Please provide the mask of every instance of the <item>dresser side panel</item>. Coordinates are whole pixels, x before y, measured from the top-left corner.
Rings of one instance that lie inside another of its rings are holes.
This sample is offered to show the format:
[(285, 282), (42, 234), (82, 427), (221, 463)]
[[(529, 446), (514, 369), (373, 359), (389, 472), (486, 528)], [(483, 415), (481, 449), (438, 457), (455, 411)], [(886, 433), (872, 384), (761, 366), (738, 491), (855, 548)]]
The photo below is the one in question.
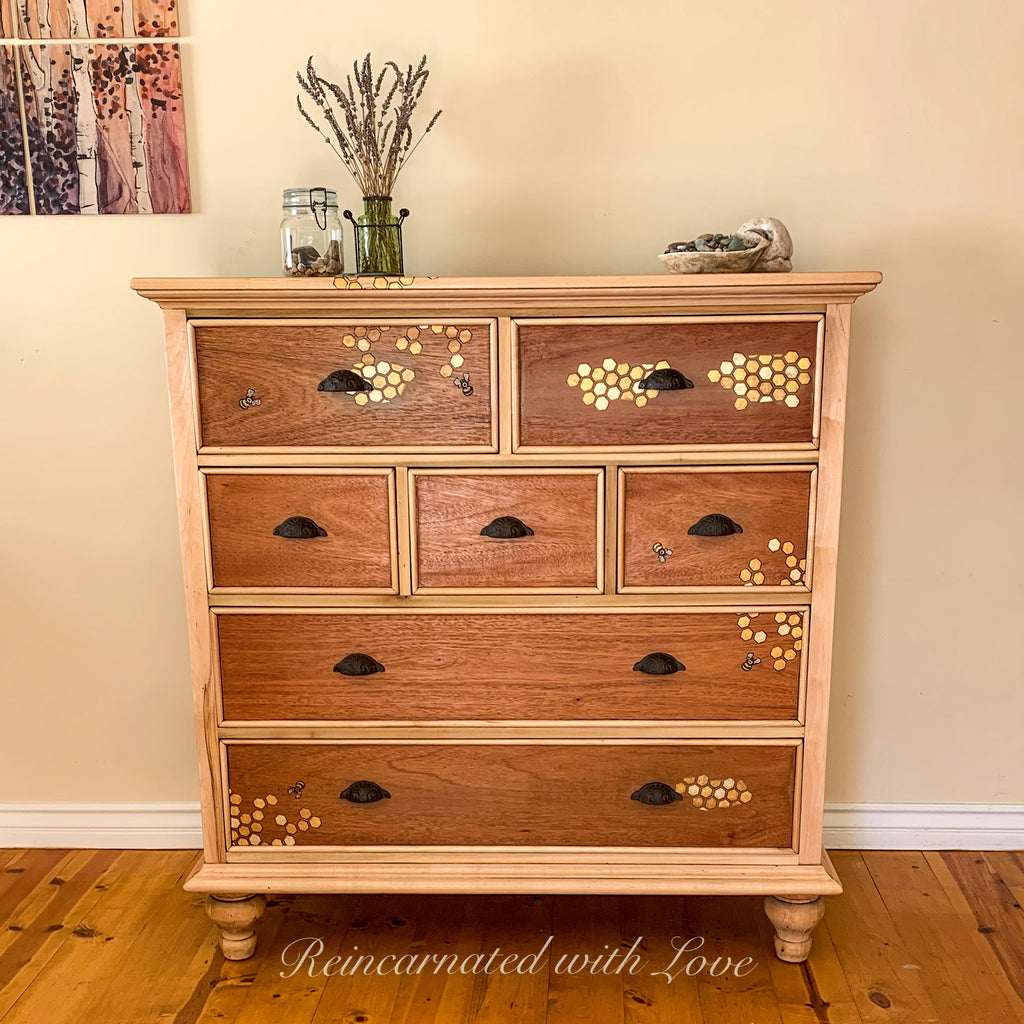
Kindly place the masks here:
[(824, 805), (825, 772), (836, 584), (851, 313), (852, 305), (843, 303), (827, 306), (822, 373), (821, 428), (814, 529), (814, 576), (808, 657), (808, 681), (806, 690), (805, 735), (801, 804), (799, 856), (802, 863), (820, 863), (822, 856), (822, 828)]
[(169, 309), (164, 312), (166, 360), (171, 419), (172, 445), (185, 597), (197, 748), (199, 759), (200, 796), (203, 831), (204, 856), (205, 862), (223, 862), (225, 858), (224, 838), (221, 830), (219, 749), (216, 734), (216, 696), (213, 684), (213, 621), (208, 607), (204, 523), (204, 501), (197, 463), (195, 384), (191, 347), (191, 332), (185, 313), (180, 310)]

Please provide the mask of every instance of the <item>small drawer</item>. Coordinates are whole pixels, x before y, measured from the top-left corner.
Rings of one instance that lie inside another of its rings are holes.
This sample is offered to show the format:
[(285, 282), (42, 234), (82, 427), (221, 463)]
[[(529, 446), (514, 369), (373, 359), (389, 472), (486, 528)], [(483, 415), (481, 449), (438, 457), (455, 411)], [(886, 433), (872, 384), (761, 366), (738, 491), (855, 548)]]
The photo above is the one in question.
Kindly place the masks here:
[(413, 592), (457, 592), (476, 591), (594, 593), (603, 590), (603, 470), (412, 470), (410, 484), (413, 530)]
[(348, 471), (294, 472), (203, 471), (208, 502), (211, 586), (215, 590), (250, 589), (300, 590), (321, 589), (343, 593), (397, 593), (396, 509), (394, 471), (369, 469)]
[(503, 846), (677, 848), (792, 848), (795, 786), (799, 741), (712, 743), (681, 741), (602, 743), (587, 741), (557, 743), (521, 742), (405, 743), (243, 741), (226, 743), (230, 817), (226, 827), (231, 848), (301, 848), (363, 846)]
[(284, 721), (554, 721), (558, 720), (737, 721), (796, 721), (798, 714), (807, 608), (598, 613), (394, 612), (301, 613), (220, 611), (216, 616), (224, 719), (229, 722)]
[(789, 588), (805, 591), (811, 587), (811, 538), (816, 470), (811, 466), (713, 469), (625, 468), (619, 474), (619, 544), (618, 585), (621, 592), (682, 591), (697, 588), (723, 590), (759, 587), (769, 590)]
[(817, 379), (824, 322), (820, 315), (782, 318), (696, 319), (613, 318), (522, 320), (514, 324), (517, 404), (514, 443), (516, 450), (555, 450), (575, 447), (642, 450), (747, 445), (813, 447), (817, 444)]
[(426, 451), (444, 449), (486, 452), (496, 451), (495, 388), (495, 321), (469, 320), (419, 324), (412, 322), (281, 321), (197, 321), (194, 328), (201, 448), (224, 450), (258, 447), (348, 451)]

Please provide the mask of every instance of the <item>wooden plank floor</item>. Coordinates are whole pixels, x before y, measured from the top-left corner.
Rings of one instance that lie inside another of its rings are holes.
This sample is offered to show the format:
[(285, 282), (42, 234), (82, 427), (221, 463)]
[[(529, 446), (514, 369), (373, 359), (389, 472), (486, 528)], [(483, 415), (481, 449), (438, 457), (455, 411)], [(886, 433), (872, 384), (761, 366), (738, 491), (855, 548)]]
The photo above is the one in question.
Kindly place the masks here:
[[(784, 965), (771, 954), (771, 930), (756, 897), (283, 896), (272, 900), (260, 925), (257, 956), (240, 964), (224, 962), (200, 897), (183, 893), (181, 884), (197, 854), (165, 851), (0, 850), (0, 1023), (5, 1024), (445, 1024), (663, 1024), (933, 1024), (1022, 1024), (1024, 1018), (1024, 855), (1018, 853), (833, 852), (846, 892), (830, 900), (807, 965)], [(329, 976), (293, 966), (312, 939), (323, 939), (317, 966), (338, 955)], [(346, 957), (389, 957), (380, 975), (341, 970)], [(543, 951), (548, 966), (519, 974), (504, 957)], [(689, 944), (673, 966), (673, 942)]]

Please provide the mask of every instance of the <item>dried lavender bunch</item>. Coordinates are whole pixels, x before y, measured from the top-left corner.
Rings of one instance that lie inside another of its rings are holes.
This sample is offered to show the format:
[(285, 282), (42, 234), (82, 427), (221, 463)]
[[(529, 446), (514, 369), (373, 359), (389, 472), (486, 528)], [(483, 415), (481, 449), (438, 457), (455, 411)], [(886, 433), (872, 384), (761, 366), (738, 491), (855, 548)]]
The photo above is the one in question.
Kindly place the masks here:
[[(411, 63), (404, 73), (394, 61), (389, 61), (375, 74), (369, 52), (362, 61), (355, 61), (344, 86), (330, 82), (316, 72), (312, 56), (307, 63), (304, 76), (300, 70), (296, 76), (302, 92), (297, 95), (297, 105), (302, 116), (339, 157), (365, 196), (390, 196), (397, 177), (423, 138), (434, 126), (442, 111), (438, 109), (418, 138), (413, 135), (412, 117), (429, 77), (425, 54), (415, 69)], [(308, 97), (307, 106), (303, 106), (303, 93)]]

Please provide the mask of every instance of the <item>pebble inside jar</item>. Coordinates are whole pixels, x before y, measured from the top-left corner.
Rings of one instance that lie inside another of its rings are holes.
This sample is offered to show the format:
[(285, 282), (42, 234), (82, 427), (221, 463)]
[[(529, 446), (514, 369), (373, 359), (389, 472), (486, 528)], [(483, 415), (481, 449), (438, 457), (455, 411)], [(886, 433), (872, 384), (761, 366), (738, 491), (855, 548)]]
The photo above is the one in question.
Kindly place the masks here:
[(336, 277), (344, 272), (342, 223), (339, 217), (336, 192), (322, 187), (285, 189), (283, 193), (281, 230), (282, 250), (282, 266), (284, 276), (305, 277), (321, 276)]

